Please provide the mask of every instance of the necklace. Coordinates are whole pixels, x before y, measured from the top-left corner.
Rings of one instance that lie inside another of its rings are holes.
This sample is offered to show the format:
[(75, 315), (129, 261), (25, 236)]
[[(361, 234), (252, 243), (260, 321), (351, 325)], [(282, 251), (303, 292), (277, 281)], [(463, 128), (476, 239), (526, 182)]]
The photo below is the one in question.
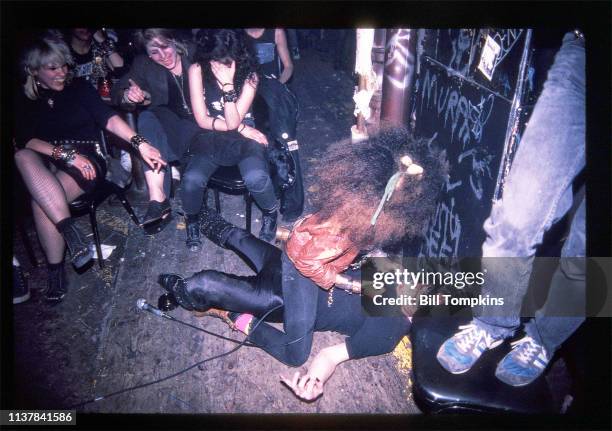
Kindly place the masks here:
[[(178, 79), (177, 76), (170, 72), (179, 90), (182, 99), (183, 107), (186, 113), (190, 115), (192, 113), (191, 112), (186, 102), (185, 95), (184, 97), (183, 82), (183, 74), (181, 74)], [(179, 84), (179, 80), (180, 78), (180, 82)]]

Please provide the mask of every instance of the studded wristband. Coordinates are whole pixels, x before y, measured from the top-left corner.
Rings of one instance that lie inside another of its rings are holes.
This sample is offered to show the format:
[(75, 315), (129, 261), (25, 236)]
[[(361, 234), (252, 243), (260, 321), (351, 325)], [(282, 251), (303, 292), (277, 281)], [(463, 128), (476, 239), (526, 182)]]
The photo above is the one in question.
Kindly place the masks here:
[(59, 145), (54, 147), (51, 154), (53, 159), (61, 161), (68, 165), (75, 159), (78, 152), (74, 149), (68, 149), (63, 146)]
[(130, 139), (130, 143), (132, 147), (136, 150), (138, 150), (140, 145), (144, 143), (148, 143), (148, 141), (144, 136), (137, 134)]
[(233, 90), (225, 91), (223, 93), (223, 99), (225, 103), (235, 103), (238, 98), (238, 96), (236, 90), (231, 89)]
[(106, 56), (109, 56), (116, 51), (116, 47), (114, 41), (110, 39), (106, 39), (100, 44), (103, 51)]

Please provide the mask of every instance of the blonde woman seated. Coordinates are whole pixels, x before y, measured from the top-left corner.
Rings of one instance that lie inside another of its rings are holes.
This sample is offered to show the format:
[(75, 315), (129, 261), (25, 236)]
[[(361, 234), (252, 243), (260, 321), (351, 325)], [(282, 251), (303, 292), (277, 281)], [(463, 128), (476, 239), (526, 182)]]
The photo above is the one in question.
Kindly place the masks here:
[(84, 193), (92, 191), (105, 175), (106, 167), (97, 147), (101, 129), (107, 130), (132, 144), (139, 152), (146, 163), (156, 168), (166, 164), (158, 152), (141, 136), (135, 133), (118, 115), (103, 102), (92, 86), (81, 80), (71, 80), (70, 68), (73, 63), (68, 46), (60, 38), (48, 35), (33, 42), (23, 53), (22, 65), (26, 74), (23, 95), (17, 102), (17, 119), (15, 127), (15, 139), (18, 150), (15, 154), (16, 165), (23, 178), (32, 200), (32, 208), (37, 232), (48, 263), (48, 283), (45, 295), (48, 302), (60, 302), (67, 290), (63, 267), (64, 250), (67, 245), (74, 267), (81, 268), (93, 258), (91, 241), (78, 229), (70, 215), (68, 204)]

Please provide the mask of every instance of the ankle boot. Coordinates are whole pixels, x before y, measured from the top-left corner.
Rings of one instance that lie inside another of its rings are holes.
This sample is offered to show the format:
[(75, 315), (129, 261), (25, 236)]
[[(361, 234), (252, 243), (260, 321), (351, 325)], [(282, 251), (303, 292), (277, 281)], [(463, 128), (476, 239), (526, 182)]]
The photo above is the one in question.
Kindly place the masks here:
[(78, 269), (88, 263), (93, 257), (93, 243), (77, 228), (75, 223), (70, 217), (61, 221), (57, 225), (58, 229), (64, 238), (71, 257), (72, 264)]
[(202, 242), (200, 238), (200, 223), (197, 215), (191, 216), (187, 215), (186, 218), (186, 229), (187, 237), (186, 244), (190, 251), (195, 252), (199, 252), (202, 246)]
[(186, 290), (184, 278), (175, 274), (160, 274), (158, 278), (158, 283), (167, 291), (174, 296), (179, 305), (190, 311), (194, 311), (194, 306), (192, 303)]
[(259, 234), (259, 238), (267, 242), (272, 242), (275, 238), (276, 234), (277, 220), (277, 211), (275, 210), (270, 212), (262, 212), (262, 226)]
[(217, 245), (226, 249), (226, 242), (232, 230), (237, 228), (232, 224), (223, 219), (216, 211), (211, 210), (207, 207), (204, 207), (199, 214), (200, 231), (204, 236)]
[(55, 265), (50, 265), (48, 269), (48, 276), (47, 287), (44, 292), (46, 301), (53, 304), (57, 304), (63, 300), (68, 288), (65, 271), (63, 263)]

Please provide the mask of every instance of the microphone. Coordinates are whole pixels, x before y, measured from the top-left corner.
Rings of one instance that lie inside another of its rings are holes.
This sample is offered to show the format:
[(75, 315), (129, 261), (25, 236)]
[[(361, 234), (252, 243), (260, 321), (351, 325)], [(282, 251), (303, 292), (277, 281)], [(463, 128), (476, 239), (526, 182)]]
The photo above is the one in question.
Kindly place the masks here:
[(136, 305), (139, 310), (144, 310), (149, 312), (159, 317), (167, 318), (168, 319), (172, 320), (173, 318), (167, 314), (163, 312), (157, 308), (149, 304), (145, 299), (141, 298), (137, 300)]

